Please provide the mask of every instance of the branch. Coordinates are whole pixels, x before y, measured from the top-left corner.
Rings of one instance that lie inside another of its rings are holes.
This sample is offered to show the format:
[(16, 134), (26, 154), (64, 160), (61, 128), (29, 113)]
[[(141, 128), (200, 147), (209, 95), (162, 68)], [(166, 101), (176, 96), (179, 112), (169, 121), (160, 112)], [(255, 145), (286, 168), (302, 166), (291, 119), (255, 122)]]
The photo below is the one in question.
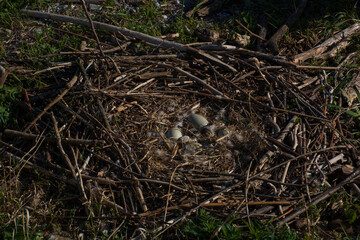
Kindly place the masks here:
[[(64, 143), (73, 145), (72, 144), (82, 145), (80, 144), (89, 145), (98, 145), (103, 144), (106, 142), (102, 140), (93, 140), (83, 139), (65, 138), (61, 138), (61, 141)], [(22, 132), (10, 129), (5, 129), (4, 132), (5, 136), (6, 135), (17, 137), (20, 137), (24, 139), (36, 139), (40, 136), (39, 135), (27, 133)], [(57, 143), (57, 139), (55, 138), (46, 137), (44, 140), (44, 141)]]
[(25, 128), (24, 133), (25, 133), (30, 130), (30, 129), (37, 121), (38, 120), (54, 105), (62, 99), (77, 81), (79, 76), (79, 75), (78, 71), (73, 77), (70, 82), (67, 83), (67, 88), (56, 98), (49, 104), (48, 104), (40, 114)]
[[(166, 49), (174, 48), (179, 51), (185, 52), (201, 58), (222, 67), (235, 73), (238, 71), (235, 68), (223, 62), (217, 58), (206, 53), (202, 51), (182, 44), (169, 41), (161, 39), (142, 33), (114, 26), (114, 25), (107, 24), (95, 21), (93, 23), (95, 28), (117, 33), (118, 32), (124, 35), (142, 40), (146, 42), (154, 44)], [(65, 22), (70, 22), (76, 24), (87, 26), (90, 26), (90, 23), (84, 19), (55, 14), (46, 13), (37, 11), (29, 10), (21, 10), (22, 13), (27, 14), (32, 17), (42, 18)]]
[(285, 34), (291, 25), (299, 18), (303, 11), (307, 3), (307, 0), (300, 0), (298, 6), (297, 10), (288, 18), (284, 25), (280, 27), (274, 35), (267, 41), (265, 45), (269, 48), (272, 53), (276, 55), (279, 53), (278, 42)]

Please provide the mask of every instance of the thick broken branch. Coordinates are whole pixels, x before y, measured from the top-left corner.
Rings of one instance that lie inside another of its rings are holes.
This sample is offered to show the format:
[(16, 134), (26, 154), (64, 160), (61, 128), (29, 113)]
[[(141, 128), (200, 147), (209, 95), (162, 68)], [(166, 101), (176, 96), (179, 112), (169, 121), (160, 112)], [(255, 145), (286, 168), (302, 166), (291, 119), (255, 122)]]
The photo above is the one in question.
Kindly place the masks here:
[[(296, 55), (294, 61), (295, 63), (299, 63), (303, 62), (312, 57), (318, 58), (331, 51), (338, 51), (340, 46), (336, 45), (341, 42), (347, 42), (349, 41), (349, 37), (359, 32), (360, 32), (360, 25), (359, 23), (355, 23), (349, 27), (339, 32), (321, 44), (305, 52)], [(341, 46), (343, 47), (343, 43)]]
[(307, 3), (307, 0), (300, 0), (298, 6), (297, 10), (288, 18), (284, 25), (280, 27), (274, 35), (267, 41), (265, 45), (266, 45), (274, 55), (277, 55), (279, 52), (278, 44), (279, 40), (283, 37), (291, 25), (295, 23), (295, 21), (299, 18), (303, 11)]

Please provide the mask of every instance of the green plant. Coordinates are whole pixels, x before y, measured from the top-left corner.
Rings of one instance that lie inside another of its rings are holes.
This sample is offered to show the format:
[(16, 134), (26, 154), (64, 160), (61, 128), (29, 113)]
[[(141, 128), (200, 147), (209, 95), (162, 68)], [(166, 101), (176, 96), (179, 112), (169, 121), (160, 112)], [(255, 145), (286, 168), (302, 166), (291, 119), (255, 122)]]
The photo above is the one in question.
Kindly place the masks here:
[(341, 237), (342, 240), (360, 240), (360, 235), (355, 236), (357, 237), (353, 236), (349, 236), (349, 235), (343, 228), (343, 232), (345, 236)]
[(212, 234), (216, 229), (219, 223), (214, 217), (208, 214), (205, 210), (201, 209), (199, 215), (194, 218), (194, 219), (190, 220), (183, 230), (187, 237), (186, 239), (203, 239), (210, 238)]
[[(349, 237), (347, 232), (344, 228), (347, 226), (357, 226), (360, 221), (360, 202), (359, 198), (355, 197), (348, 193), (344, 191), (344, 192), (335, 193), (331, 195), (330, 200), (319, 207), (322, 208), (321, 213), (321, 219), (331, 221), (333, 220), (342, 219), (341, 229), (343, 229), (343, 234), (346, 236), (340, 239), (355, 239), (353, 235)], [(356, 238), (359, 239), (360, 235)]]
[(352, 224), (356, 221), (360, 219), (360, 203), (359, 199), (355, 198), (349, 200), (344, 202), (344, 206), (345, 216), (350, 224)]
[[(326, 104), (326, 106), (327, 106), (334, 109), (339, 110), (345, 113), (354, 118), (359, 120), (360, 118), (360, 110), (358, 106), (356, 105), (355, 105), (349, 109), (350, 108), (344, 108), (346, 107), (339, 106), (335, 104)], [(358, 100), (360, 103), (360, 93), (358, 89), (354, 85), (353, 89), (355, 92)], [(340, 90), (345, 97), (350, 101), (350, 98), (346, 92), (342, 89), (340, 89)]]
[(44, 8), (53, 2), (50, 0), (26, 0), (28, 1), (22, 0), (2, 0), (4, 1), (0, 1), (0, 13), (1, 25), (6, 26), (6, 27), (11, 29), (18, 28), (18, 26), (22, 26), (22, 22), (19, 15), (21, 9), (25, 7), (29, 7)]
[(137, 8), (132, 10), (133, 11), (123, 9), (112, 13), (107, 14), (107, 17), (114, 23), (112, 24), (117, 24), (128, 29), (137, 31), (151, 35), (156, 36), (161, 35), (161, 31), (162, 17), (161, 9), (155, 6), (151, 0), (145, 4), (141, 5)]
[(255, 220), (251, 222), (246, 222), (244, 221), (247, 226), (249, 230), (247, 231), (249, 231), (245, 239), (252, 239), (261, 240), (265, 239), (278, 240), (294, 240), (299, 239), (298, 235), (294, 232), (291, 231), (291, 230), (284, 226), (279, 229), (276, 229), (273, 225), (260, 222), (260, 221)]
[(19, 97), (19, 91), (17, 88), (13, 87), (0, 87), (0, 128), (4, 127), (12, 122), (12, 115), (13, 103), (16, 98)]
[(240, 225), (233, 223), (239, 218), (235, 216), (231, 217), (229, 221), (224, 223), (209, 214), (205, 210), (201, 209), (199, 215), (190, 220), (187, 224), (183, 229), (183, 234), (185, 235), (184, 239), (207, 239), (211, 237), (216, 231), (219, 226), (221, 226), (220, 230), (217, 236), (217, 239), (227, 240), (244, 239), (258, 239), (289, 240), (287, 239), (294, 240), (299, 239), (298, 235), (294, 232), (293, 232), (285, 226), (279, 229), (272, 225), (268, 223), (263, 223), (255, 219), (250, 222), (243, 221), (247, 228), (240, 227)]
[[(0, 226), (0, 239), (10, 239), (23, 240), (21, 239), (28, 240), (37, 240), (44, 239), (44, 226), (38, 226), (30, 221), (28, 223), (26, 219), (25, 214), (19, 216), (4, 227), (5, 226)], [(0, 215), (1, 217), (1, 212)]]

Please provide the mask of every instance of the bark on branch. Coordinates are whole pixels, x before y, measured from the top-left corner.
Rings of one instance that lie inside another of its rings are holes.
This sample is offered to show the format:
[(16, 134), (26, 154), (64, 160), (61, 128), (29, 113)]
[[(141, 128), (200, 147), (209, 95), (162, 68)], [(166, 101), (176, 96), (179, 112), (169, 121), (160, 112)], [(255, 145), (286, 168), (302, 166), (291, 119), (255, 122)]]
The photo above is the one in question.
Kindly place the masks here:
[[(188, 53), (195, 56), (211, 62), (228, 70), (235, 73), (238, 71), (235, 68), (223, 62), (217, 58), (206, 53), (202, 51), (179, 43), (173, 42), (148, 35), (143, 33), (130, 30), (112, 25), (99, 22), (93, 20), (93, 24), (96, 29), (100, 29), (112, 32), (119, 32), (126, 36), (131, 37), (142, 40), (149, 43), (157, 45), (159, 47), (167, 49), (175, 49), (179, 51)], [(70, 22), (76, 24), (87, 26), (91, 26), (88, 20), (67, 16), (36, 11), (30, 10), (21, 10), (21, 12), (28, 15), (28, 16), (54, 20), (59, 21), (66, 22)]]

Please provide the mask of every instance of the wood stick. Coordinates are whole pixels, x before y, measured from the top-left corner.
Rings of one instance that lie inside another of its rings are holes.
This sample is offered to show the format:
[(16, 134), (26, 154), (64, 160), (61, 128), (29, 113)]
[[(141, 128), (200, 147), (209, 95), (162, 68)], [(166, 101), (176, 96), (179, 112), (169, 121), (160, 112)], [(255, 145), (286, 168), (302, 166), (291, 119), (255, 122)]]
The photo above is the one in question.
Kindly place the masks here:
[(234, 21), (243, 28), (251, 35), (263, 41), (265, 41), (267, 40), (262, 37), (254, 33), (241, 23), (240, 21), (236, 20)]
[[(89, 22), (94, 35), (100, 51), (102, 57), (106, 57), (105, 56), (104, 52), (103, 51), (101, 46), (100, 41), (97, 34), (93, 24), (93, 22), (89, 13), (87, 9), (86, 4), (84, 0), (81, 0), (86, 16), (87, 17)], [(108, 65), (110, 65), (109, 60), (105, 58), (105, 62), (106, 61)]]
[(294, 61), (295, 63), (299, 63), (304, 61), (312, 57), (313, 56), (317, 56), (322, 54), (325, 52), (335, 44), (343, 40), (348, 38), (356, 33), (360, 31), (360, 23), (356, 23), (339, 32), (321, 44), (309, 50), (299, 54), (295, 55), (295, 59)]
[(66, 178), (66, 176), (60, 175), (53, 173), (53, 171), (43, 168), (43, 167), (33, 163), (29, 160), (23, 161), (21, 157), (19, 157), (12, 153), (5, 151), (1, 153), (0, 152), (0, 156), (10, 158), (14, 158), (18, 161), (19, 161), (23, 162), (26, 166), (27, 167), (38, 170), (40, 172), (45, 175), (53, 178), (60, 181), (73, 186), (77, 186), (77, 182), (74, 180)]
[(201, 85), (208, 89), (215, 95), (221, 96), (227, 98), (228, 98), (227, 96), (204, 81), (197, 77), (177, 67), (172, 66), (167, 64), (158, 64), (159, 66), (163, 66), (169, 68), (171, 68), (188, 77), (194, 80)]
[[(337, 185), (329, 189), (318, 196), (311, 201), (311, 206), (313, 206), (317, 204), (326, 199), (345, 185), (351, 182), (360, 177), (360, 168), (358, 168), (351, 174), (345, 179)], [(285, 224), (304, 212), (309, 208), (309, 204), (295, 212), (279, 222), (277, 226), (281, 226)]]
[[(253, 201), (249, 201), (248, 204), (250, 206), (258, 206), (265, 205), (263, 206), (276, 205), (291, 205), (296, 203), (293, 201), (261, 201), (257, 202)], [(240, 203), (236, 202), (220, 202), (216, 203), (209, 203), (203, 204), (203, 207), (220, 207), (237, 206), (235, 205), (244, 206), (245, 202)], [(145, 213), (141, 213), (137, 215), (140, 217), (147, 217), (159, 214), (165, 211), (165, 207), (164, 207)], [(168, 207), (167, 210), (170, 211), (175, 210), (179, 210), (185, 208), (189, 208), (194, 206), (194, 204), (190, 203), (186, 203), (180, 205)]]
[(111, 201), (107, 199), (102, 199), (101, 202), (110, 207), (115, 208), (121, 213), (127, 216), (135, 216), (138, 214), (135, 212), (130, 212), (128, 211), (124, 208), (114, 202)]
[(221, 51), (233, 51), (237, 52), (241, 54), (252, 56), (264, 59), (274, 63), (278, 65), (288, 67), (295, 68), (298, 66), (297, 65), (288, 61), (286, 61), (284, 57), (276, 56), (269, 54), (259, 52), (231, 45), (223, 45), (211, 44), (213, 45), (208, 45), (199, 47), (199, 48), (204, 50)]
[[(205, 60), (209, 61), (230, 71), (236, 73), (237, 71), (235, 68), (223, 62), (217, 58), (206, 53), (200, 50), (187, 46), (180, 43), (173, 42), (155, 37), (142, 33), (122, 28), (116, 26), (95, 21), (93, 23), (95, 28), (117, 33), (118, 32), (122, 33), (123, 35), (131, 37), (142, 40), (146, 42), (154, 44), (161, 48), (170, 49), (175, 49), (179, 51), (185, 52), (201, 58)], [(47, 13), (31, 10), (27, 10), (23, 9), (21, 12), (28, 15), (32, 17), (36, 17), (41, 18), (50, 19), (63, 22), (70, 22), (76, 24), (87, 26), (90, 26), (90, 23), (84, 19), (72, 17), (56, 14)]]
[(273, 54), (276, 55), (279, 53), (278, 43), (279, 41), (285, 34), (291, 25), (295, 23), (295, 21), (299, 18), (303, 11), (307, 3), (307, 0), (299, 0), (299, 3), (296, 11), (291, 15), (289, 17), (283, 26), (281, 26), (273, 36), (265, 43), (266, 47), (268, 47)]
[(62, 99), (77, 81), (79, 76), (79, 72), (77, 72), (73, 77), (70, 82), (66, 83), (67, 87), (61, 94), (45, 107), (43, 111), (29, 124), (27, 126), (24, 131), (24, 133), (25, 133), (30, 130), (30, 129), (37, 121), (38, 120), (54, 105)]
[[(280, 135), (276, 140), (280, 142), (282, 142), (285, 138), (288, 133), (289, 133), (290, 129), (294, 126), (297, 116), (293, 116), (288, 123), (281, 133)], [(275, 154), (272, 150), (268, 150), (259, 160), (259, 164), (258, 169), (261, 170), (262, 170), (266, 163), (268, 159), (269, 159)]]
[(146, 205), (145, 199), (143, 194), (143, 190), (142, 192), (141, 187), (139, 181), (136, 180), (138, 180), (134, 175), (133, 178), (135, 181), (135, 190), (138, 197), (138, 200), (143, 211), (143, 212), (147, 212), (148, 210), (147, 203)]
[(78, 183), (78, 187), (81, 193), (81, 188), (77, 180), (75, 169), (72, 164), (71, 161), (63, 148), (61, 143), (61, 139), (59, 131), (57, 126), (57, 122), (53, 113), (52, 111), (51, 114), (54, 125), (54, 127), (56, 134), (58, 147), (60, 151), (61, 155), (68, 165), (68, 166), (70, 169), (74, 179)]
[[(105, 144), (105, 141), (101, 140), (78, 139), (71, 138), (61, 138), (62, 143), (73, 144), (82, 145), (80, 144), (89, 145), (98, 145)], [(26, 139), (31, 139), (31, 140), (35, 139), (39, 137), (40, 136), (36, 134), (26, 133), (10, 129), (5, 129), (4, 132), (5, 136), (6, 135), (17, 137), (20, 137)], [(44, 141), (57, 143), (57, 138), (45, 137)]]

